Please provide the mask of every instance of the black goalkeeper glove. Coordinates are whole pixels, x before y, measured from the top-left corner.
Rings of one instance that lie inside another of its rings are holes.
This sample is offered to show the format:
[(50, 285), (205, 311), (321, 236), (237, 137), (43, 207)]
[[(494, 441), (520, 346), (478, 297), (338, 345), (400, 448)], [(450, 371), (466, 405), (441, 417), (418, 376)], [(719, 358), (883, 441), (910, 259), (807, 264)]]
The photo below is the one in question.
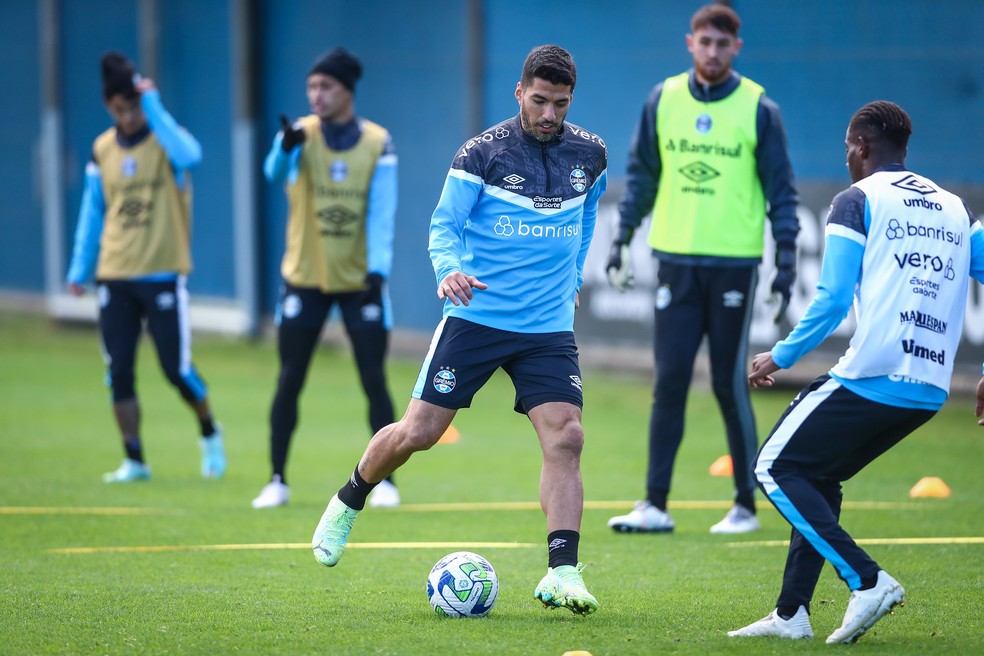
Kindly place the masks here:
[(363, 298), (362, 305), (382, 305), (382, 289), (384, 281), (382, 274), (371, 272), (366, 275), (365, 282), (368, 287)]
[(796, 278), (796, 253), (795, 246), (784, 245), (777, 247), (775, 259), (776, 269), (771, 282), (771, 291), (770, 302), (774, 307), (774, 313), (773, 317), (774, 323), (778, 324), (785, 315), (790, 300), (793, 284)]
[(606, 271), (610, 285), (622, 293), (633, 287), (634, 278), (631, 261), (629, 244), (632, 238), (632, 231), (621, 226), (619, 232), (611, 246), (608, 260), (606, 266)]
[(608, 260), (606, 267), (606, 271), (610, 285), (621, 292), (625, 292), (633, 286), (634, 282), (634, 277), (631, 264), (630, 250), (628, 245), (617, 240), (612, 243)]
[(287, 116), (282, 114), (280, 118), (283, 134), (281, 146), (285, 153), (290, 153), (296, 146), (305, 143), (306, 135), (302, 127), (294, 127), (288, 120)]

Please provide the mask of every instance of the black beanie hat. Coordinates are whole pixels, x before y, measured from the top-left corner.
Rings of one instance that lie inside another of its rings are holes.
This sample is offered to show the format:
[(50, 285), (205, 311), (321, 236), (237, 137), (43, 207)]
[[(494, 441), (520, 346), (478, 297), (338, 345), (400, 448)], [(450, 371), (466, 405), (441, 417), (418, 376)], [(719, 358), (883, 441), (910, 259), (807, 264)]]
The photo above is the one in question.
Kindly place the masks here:
[(113, 96), (119, 94), (129, 97), (136, 95), (135, 81), (139, 80), (139, 75), (131, 62), (121, 53), (112, 51), (105, 54), (101, 61), (104, 97), (107, 101)]
[(362, 66), (358, 59), (343, 48), (337, 47), (321, 56), (316, 60), (308, 74), (320, 73), (333, 77), (350, 91), (354, 91), (355, 84), (360, 78), (362, 74)]

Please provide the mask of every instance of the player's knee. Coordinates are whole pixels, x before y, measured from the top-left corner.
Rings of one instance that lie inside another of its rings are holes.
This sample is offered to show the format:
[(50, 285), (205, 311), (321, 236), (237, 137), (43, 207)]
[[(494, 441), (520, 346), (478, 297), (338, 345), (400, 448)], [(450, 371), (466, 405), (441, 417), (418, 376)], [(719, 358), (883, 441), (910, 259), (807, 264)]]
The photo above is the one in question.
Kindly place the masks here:
[(428, 450), (436, 444), (441, 437), (442, 431), (435, 427), (403, 419), (395, 425), (397, 434), (401, 444), (404, 448), (414, 452)]
[(113, 402), (117, 403), (129, 400), (136, 397), (135, 388), (135, 377), (133, 372), (113, 372), (111, 371), (109, 375), (109, 385), (112, 391)]
[(548, 440), (544, 441), (547, 448), (558, 454), (564, 454), (575, 457), (579, 457), (583, 449), (584, 439), (583, 427), (579, 421), (575, 419), (570, 419), (564, 423), (562, 427)]

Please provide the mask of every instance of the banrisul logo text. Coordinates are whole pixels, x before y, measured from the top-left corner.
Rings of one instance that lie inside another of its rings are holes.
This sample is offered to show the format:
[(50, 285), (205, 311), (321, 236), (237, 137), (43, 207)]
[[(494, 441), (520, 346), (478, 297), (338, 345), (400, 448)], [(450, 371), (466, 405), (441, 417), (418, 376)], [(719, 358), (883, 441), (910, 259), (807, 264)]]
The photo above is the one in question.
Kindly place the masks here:
[(503, 215), (498, 220), (493, 229), (496, 235), (501, 237), (540, 238), (550, 239), (555, 238), (571, 238), (578, 237), (580, 233), (580, 221), (573, 221), (569, 223), (560, 225), (548, 225), (527, 222), (522, 219), (514, 221), (511, 217)]

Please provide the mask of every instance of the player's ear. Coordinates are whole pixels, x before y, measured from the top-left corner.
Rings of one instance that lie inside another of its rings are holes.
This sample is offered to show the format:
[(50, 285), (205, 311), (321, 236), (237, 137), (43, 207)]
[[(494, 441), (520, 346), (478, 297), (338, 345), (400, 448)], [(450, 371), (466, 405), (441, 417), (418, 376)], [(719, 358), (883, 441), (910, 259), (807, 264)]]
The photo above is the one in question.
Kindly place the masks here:
[(521, 105), (523, 91), (522, 87), (522, 83), (521, 81), (517, 83), (515, 94), (516, 99)]

